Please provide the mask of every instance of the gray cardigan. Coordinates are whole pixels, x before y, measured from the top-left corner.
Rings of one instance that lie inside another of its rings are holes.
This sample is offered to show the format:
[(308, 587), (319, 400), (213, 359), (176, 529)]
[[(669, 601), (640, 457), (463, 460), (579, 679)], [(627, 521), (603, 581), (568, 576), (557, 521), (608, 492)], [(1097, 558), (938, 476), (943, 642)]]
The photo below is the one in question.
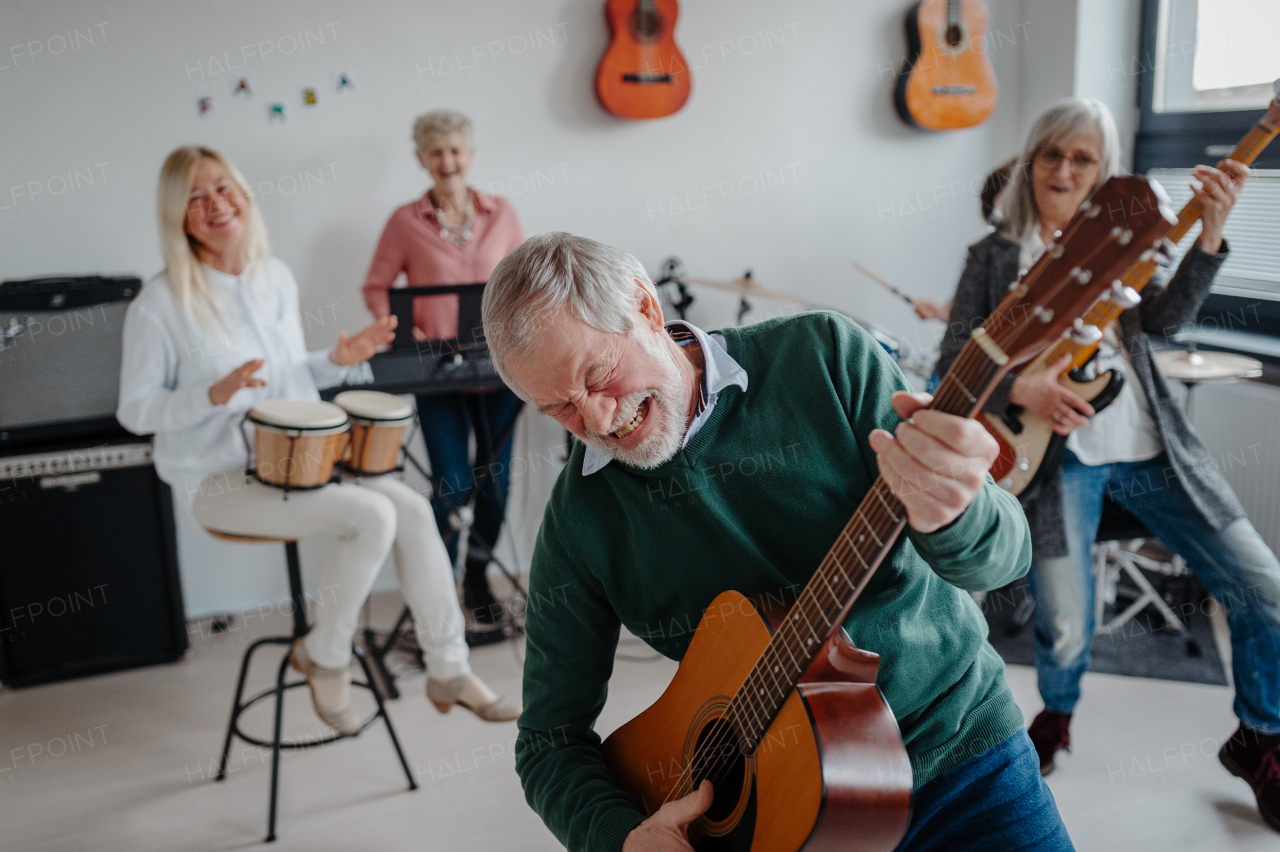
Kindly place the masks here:
[[(1181, 393), (1175, 395), (1164, 375), (1155, 367), (1147, 334), (1170, 335), (1194, 319), (1228, 250), (1225, 241), (1219, 254), (1209, 255), (1196, 245), (1189, 250), (1167, 285), (1156, 278), (1144, 287), (1142, 303), (1120, 314), (1119, 329), (1165, 446), (1170, 467), (1205, 521), (1219, 531), (1245, 512), (1188, 420)], [(971, 246), (957, 290), (937, 367), (941, 375), (948, 369), (976, 326), (989, 315), (1018, 277), (1020, 247), (997, 231)], [(1057, 471), (1039, 488), (1020, 496), (1029, 521), (1035, 555), (1046, 559), (1067, 554), (1061, 478)], [(1011, 374), (999, 382), (983, 408), (998, 416), (1021, 411), (1008, 400), (1015, 376)], [(1148, 491), (1162, 488), (1163, 482), (1141, 484)]]

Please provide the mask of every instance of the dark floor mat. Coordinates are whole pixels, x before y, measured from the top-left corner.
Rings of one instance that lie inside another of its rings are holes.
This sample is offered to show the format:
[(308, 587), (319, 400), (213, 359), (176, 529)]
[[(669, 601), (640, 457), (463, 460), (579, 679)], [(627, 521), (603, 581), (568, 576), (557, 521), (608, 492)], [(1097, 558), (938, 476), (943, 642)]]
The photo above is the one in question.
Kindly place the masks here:
[[(1158, 612), (1150, 607), (1112, 634), (1094, 637), (1090, 671), (1114, 674), (1218, 685), (1227, 685), (1222, 662), (1217, 652), (1206, 611), (1207, 603), (1191, 616), (1188, 627), (1199, 648), (1200, 656), (1188, 656), (1186, 641), (1176, 632), (1167, 628)], [(1028, 665), (1035, 664), (1034, 618), (1014, 634), (1014, 615), (1021, 603), (1029, 598), (1029, 588), (1024, 578), (988, 595), (983, 605), (989, 628), (989, 640), (1006, 663)], [(1105, 618), (1110, 619), (1116, 612), (1108, 606)]]

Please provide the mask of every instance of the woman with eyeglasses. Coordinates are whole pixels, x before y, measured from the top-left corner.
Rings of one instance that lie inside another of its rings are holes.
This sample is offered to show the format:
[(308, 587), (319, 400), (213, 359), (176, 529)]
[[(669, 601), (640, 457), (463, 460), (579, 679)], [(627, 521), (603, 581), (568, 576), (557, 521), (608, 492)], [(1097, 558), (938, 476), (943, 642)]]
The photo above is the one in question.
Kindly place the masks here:
[[(1035, 606), (1038, 685), (1046, 707), (1028, 728), (1045, 774), (1054, 768), (1054, 754), (1070, 746), (1069, 726), (1089, 661), (1094, 628), (1091, 548), (1098, 530), (1104, 495), (1119, 502), (1184, 559), (1229, 612), (1239, 728), (1219, 754), (1225, 767), (1254, 786), (1262, 816), (1280, 830), (1280, 565), (1244, 515), (1244, 511), (1188, 420), (1183, 404), (1155, 364), (1147, 334), (1169, 335), (1195, 318), (1228, 251), (1222, 228), (1250, 173), (1247, 167), (1228, 159), (1216, 167), (1196, 166), (1191, 190), (1203, 209), (1202, 230), (1171, 277), (1161, 275), (1146, 286), (1141, 304), (1127, 310), (1106, 331), (1096, 358), (1096, 371), (1119, 369), (1125, 380), (1117, 398), (1101, 412), (1057, 382), (1069, 358), (1034, 376), (1007, 376), (993, 391), (984, 409), (999, 416), (1029, 409), (1068, 438), (1061, 468), (1034, 492), (1020, 495), (1031, 525), (1034, 556), (1029, 579)], [(1067, 99), (1052, 106), (1035, 122), (1002, 201), (1003, 224), (970, 248), (940, 352), (939, 370), (945, 373), (970, 335), (1005, 295), (1011, 282), (1035, 262), (1093, 192), (1119, 169), (1119, 141), (1113, 118), (1102, 103), (1088, 99)]]

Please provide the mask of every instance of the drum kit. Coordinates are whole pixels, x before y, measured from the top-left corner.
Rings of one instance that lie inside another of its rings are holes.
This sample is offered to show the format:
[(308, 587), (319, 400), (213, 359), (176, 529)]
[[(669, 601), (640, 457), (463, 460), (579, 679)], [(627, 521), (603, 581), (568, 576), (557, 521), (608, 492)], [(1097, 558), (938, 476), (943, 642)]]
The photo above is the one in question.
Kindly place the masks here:
[(334, 481), (344, 471), (357, 476), (376, 476), (403, 470), (403, 454), (408, 441), (406, 430), (415, 421), (414, 408), (396, 396), (382, 392), (357, 390), (339, 393), (332, 403), (312, 400), (268, 399), (254, 405), (244, 419), (254, 427), (256, 460), (251, 452), (248, 467), (259, 481), (285, 491), (285, 500), (289, 491), (320, 488)]
[(761, 299), (778, 302), (806, 310), (830, 310), (847, 316), (868, 332), (895, 361), (903, 371), (912, 373), (927, 381), (931, 375), (938, 356), (938, 346), (915, 347), (908, 343), (906, 339), (894, 334), (878, 324), (843, 310), (779, 290), (771, 289), (760, 284), (749, 269), (739, 278), (728, 280), (712, 279), (686, 276), (679, 258), (671, 257), (663, 262), (661, 278), (655, 282), (655, 286), (673, 285), (678, 288), (678, 295), (670, 300), (682, 320), (694, 297), (688, 291), (688, 285), (696, 285), (735, 294), (740, 298), (736, 324), (741, 325), (747, 313), (753, 309), (750, 299)]

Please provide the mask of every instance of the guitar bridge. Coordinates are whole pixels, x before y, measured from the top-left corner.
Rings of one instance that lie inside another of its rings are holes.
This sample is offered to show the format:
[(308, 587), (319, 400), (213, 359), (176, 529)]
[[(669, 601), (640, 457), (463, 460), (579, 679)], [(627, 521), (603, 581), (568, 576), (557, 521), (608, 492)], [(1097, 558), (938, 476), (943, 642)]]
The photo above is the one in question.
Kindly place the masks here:
[(661, 83), (670, 83), (674, 81), (673, 76), (668, 74), (642, 73), (638, 74), (623, 74), (622, 78), (624, 82), (644, 84)]
[(942, 85), (932, 87), (932, 93), (936, 95), (970, 95), (976, 93), (976, 87), (971, 85)]

